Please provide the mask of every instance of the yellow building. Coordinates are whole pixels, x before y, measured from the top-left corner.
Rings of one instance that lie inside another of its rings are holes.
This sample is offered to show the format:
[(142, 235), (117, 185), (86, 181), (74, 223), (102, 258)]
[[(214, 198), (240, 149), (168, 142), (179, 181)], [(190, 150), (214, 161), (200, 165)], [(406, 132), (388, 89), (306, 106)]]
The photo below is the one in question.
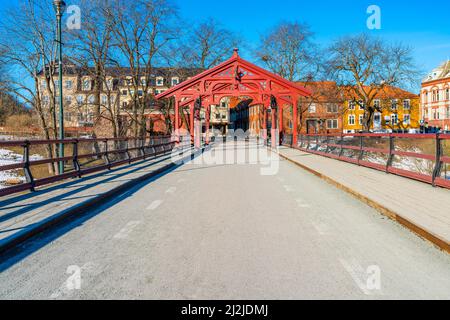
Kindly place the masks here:
[[(373, 103), (377, 110), (374, 114), (371, 129), (376, 132), (407, 132), (420, 130), (420, 96), (396, 87), (387, 87), (374, 98)], [(343, 133), (356, 133), (364, 130), (364, 106), (357, 102), (357, 98), (354, 98), (349, 95), (344, 103), (343, 119)]]

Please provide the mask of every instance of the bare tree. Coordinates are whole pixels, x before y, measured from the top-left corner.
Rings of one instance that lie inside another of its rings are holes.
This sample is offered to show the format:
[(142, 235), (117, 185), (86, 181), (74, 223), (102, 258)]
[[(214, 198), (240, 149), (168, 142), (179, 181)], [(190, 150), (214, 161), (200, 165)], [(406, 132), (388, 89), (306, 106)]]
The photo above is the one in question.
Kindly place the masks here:
[(321, 70), (321, 61), (317, 46), (313, 43), (313, 34), (308, 25), (297, 23), (282, 22), (278, 25), (266, 35), (261, 38), (259, 48), (256, 53), (257, 58), (271, 71), (290, 81), (297, 81), (304, 80), (309, 77), (316, 77)]
[[(54, 13), (50, 1), (21, 0), (18, 5), (2, 15), (0, 22), (1, 26), (0, 47), (2, 63), (7, 67), (10, 75), (8, 83), (8, 89), (29, 105), (37, 113), (44, 138), (48, 140), (57, 138), (56, 92), (55, 77), (57, 72), (56, 51)], [(47, 157), (53, 157), (55, 151), (50, 144), (47, 149)], [(55, 173), (55, 168), (50, 164), (49, 170)], [(43, 84), (40, 79), (44, 79)]]
[(169, 2), (165, 0), (139, 0), (133, 1), (115, 0), (114, 9), (114, 18), (116, 22), (113, 31), (117, 44), (119, 58), (118, 63), (124, 62), (129, 68), (129, 75), (122, 78), (122, 83), (126, 86), (131, 97), (131, 110), (128, 115), (132, 122), (132, 131), (135, 136), (144, 135), (147, 131), (147, 120), (144, 113), (153, 105), (154, 96), (150, 89), (154, 80), (154, 65), (163, 54), (164, 47), (177, 36), (176, 30), (173, 26), (173, 22), (176, 17), (176, 8)]
[(417, 78), (418, 72), (413, 62), (412, 51), (411, 49), (400, 44), (396, 45), (389, 44), (377, 38), (364, 34), (343, 38), (337, 41), (329, 48), (328, 53), (329, 58), (326, 63), (330, 78), (335, 79), (340, 86), (344, 89), (349, 96), (353, 97), (354, 102), (364, 109), (364, 130), (369, 131), (373, 122), (373, 116), (375, 112), (382, 112), (381, 107), (374, 105), (374, 101), (379, 94), (386, 88), (390, 86), (403, 86), (409, 83), (413, 83)]
[(229, 57), (233, 49), (239, 45), (239, 37), (231, 31), (222, 27), (219, 22), (218, 22), (212, 18), (210, 18), (202, 22), (201, 22), (187, 32), (185, 40), (181, 42), (181, 46), (178, 49), (181, 54), (182, 65), (202, 69), (208, 69), (219, 64)]
[(82, 73), (87, 75), (93, 80), (93, 84), (94, 128), (94, 136), (96, 136), (96, 131), (102, 131), (104, 124), (104, 120), (111, 125), (112, 135), (117, 138), (124, 131), (119, 127), (121, 126), (119, 105), (119, 96), (116, 89), (117, 83), (112, 67), (116, 63), (112, 57), (113, 47), (118, 44), (115, 41), (113, 32), (116, 22), (113, 13), (114, 8), (111, 1), (99, 0), (83, 0), (80, 4), (83, 10), (83, 28), (80, 30), (72, 30), (71, 34), (73, 41), (72, 45), (78, 54), (72, 58), (78, 65), (83, 66)]

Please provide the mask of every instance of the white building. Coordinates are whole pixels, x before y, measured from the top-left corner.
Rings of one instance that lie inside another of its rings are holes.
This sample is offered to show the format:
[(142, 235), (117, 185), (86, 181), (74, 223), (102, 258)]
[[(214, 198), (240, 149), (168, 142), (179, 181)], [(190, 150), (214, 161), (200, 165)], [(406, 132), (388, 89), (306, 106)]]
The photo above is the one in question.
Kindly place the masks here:
[(430, 126), (434, 127), (438, 127), (447, 131), (450, 130), (450, 60), (449, 60), (431, 72), (422, 82), (421, 99), (421, 119)]

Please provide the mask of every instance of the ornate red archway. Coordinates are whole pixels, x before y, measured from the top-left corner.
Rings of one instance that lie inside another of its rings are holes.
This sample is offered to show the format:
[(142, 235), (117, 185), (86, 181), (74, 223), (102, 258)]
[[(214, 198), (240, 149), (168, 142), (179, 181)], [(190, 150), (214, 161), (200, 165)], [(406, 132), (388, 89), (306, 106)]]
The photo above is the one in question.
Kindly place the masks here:
[[(283, 132), (283, 107), (287, 105), (296, 106), (300, 96), (311, 96), (311, 91), (259, 67), (241, 58), (236, 48), (233, 55), (230, 59), (211, 69), (207, 70), (192, 78), (156, 96), (156, 100), (175, 97), (175, 107), (174, 128), (177, 135), (180, 127), (180, 108), (190, 107), (189, 123), (191, 136), (195, 136), (194, 124), (195, 104), (200, 103), (200, 107), (206, 107), (206, 127), (209, 128), (210, 112), (211, 105), (218, 105), (223, 97), (249, 97), (253, 100), (252, 105), (263, 105), (264, 119), (268, 109), (277, 101), (279, 130)], [(297, 121), (293, 121), (293, 132), (298, 132), (298, 122), (297, 107), (293, 107), (293, 119), (297, 119)], [(263, 130), (265, 136), (267, 133), (267, 122), (263, 120)], [(298, 135), (294, 134), (293, 143), (296, 144)], [(272, 111), (272, 121), (276, 114)]]

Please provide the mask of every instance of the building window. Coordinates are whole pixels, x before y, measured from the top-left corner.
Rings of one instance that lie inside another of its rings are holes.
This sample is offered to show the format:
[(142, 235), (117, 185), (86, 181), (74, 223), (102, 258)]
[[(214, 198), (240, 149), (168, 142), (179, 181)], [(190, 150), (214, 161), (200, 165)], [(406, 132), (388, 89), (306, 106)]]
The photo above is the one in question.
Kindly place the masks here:
[(127, 96), (128, 94), (128, 90), (122, 90), (122, 96)]
[(396, 114), (392, 114), (391, 117), (391, 121), (392, 125), (397, 125), (398, 123), (398, 115)]
[(449, 119), (450, 119), (450, 107), (447, 107), (446, 112), (446, 118)]
[(47, 87), (47, 82), (46, 81), (42, 81), (41, 84), (42, 89), (46, 89)]
[(65, 100), (68, 105), (70, 105), (72, 102), (72, 96), (68, 95), (66, 97), (65, 95)]
[(363, 126), (364, 115), (359, 115), (359, 125)]
[(338, 106), (335, 104), (327, 104), (327, 112), (330, 113), (337, 113), (338, 111)]
[(77, 98), (77, 102), (79, 105), (83, 104), (84, 98), (82, 95), (78, 95)]
[(73, 82), (71, 80), (67, 80), (66, 82), (65, 80), (65, 87), (67, 90), (71, 90), (73, 87)]
[(159, 86), (163, 86), (164, 84), (164, 79), (161, 77), (157, 77), (156, 80), (156, 85)]
[(83, 91), (89, 91), (90, 89), (90, 82), (89, 80), (85, 80), (84, 82), (83, 80)]
[(445, 93), (446, 91), (446, 99), (447, 101), (450, 100), (450, 89), (448, 88), (447, 87)]
[(405, 114), (403, 119), (403, 123), (407, 125), (410, 125), (411, 123), (411, 116), (409, 114)]
[(50, 100), (49, 97), (50, 96), (43, 96), (43, 103), (44, 105), (48, 105)]
[(309, 106), (309, 113), (316, 113), (316, 105), (317, 104), (313, 103)]
[(351, 100), (350, 102), (349, 100), (349, 110), (355, 110), (355, 101)]
[(348, 121), (349, 125), (355, 125), (355, 116), (353, 115), (349, 115), (349, 117)]
[(377, 99), (376, 100), (375, 99), (373, 103), (374, 107), (374, 108), (379, 109), (380, 109), (381, 103), (380, 105), (380, 101), (381, 100)]
[(359, 108), (360, 110), (364, 110), (365, 108), (365, 103), (361, 100), (358, 101)]
[(172, 86), (175, 86), (179, 84), (179, 79), (178, 77), (174, 77), (170, 80), (172, 81)]
[(375, 113), (374, 116), (374, 120), (373, 120), (375, 128), (376, 127), (380, 127), (381, 125), (381, 114), (379, 113)]
[(407, 99), (403, 101), (403, 104), (404, 110), (410, 110), (411, 108), (411, 103), (409, 99)]
[(89, 103), (92, 104), (94, 103), (95, 99), (96, 98), (92, 95), (90, 95), (88, 99)]
[(327, 129), (338, 129), (338, 120), (336, 119), (329, 119), (331, 120), (327, 120)]
[(398, 100), (396, 99), (392, 99), (391, 102), (391, 110), (393, 110), (393, 111), (397, 110), (398, 104)]
[(72, 121), (72, 113), (68, 112), (66, 112), (65, 111), (64, 116), (65, 121), (70, 122)]
[(105, 105), (107, 104), (108, 98), (106, 95), (102, 95), (101, 98), (102, 104)]

